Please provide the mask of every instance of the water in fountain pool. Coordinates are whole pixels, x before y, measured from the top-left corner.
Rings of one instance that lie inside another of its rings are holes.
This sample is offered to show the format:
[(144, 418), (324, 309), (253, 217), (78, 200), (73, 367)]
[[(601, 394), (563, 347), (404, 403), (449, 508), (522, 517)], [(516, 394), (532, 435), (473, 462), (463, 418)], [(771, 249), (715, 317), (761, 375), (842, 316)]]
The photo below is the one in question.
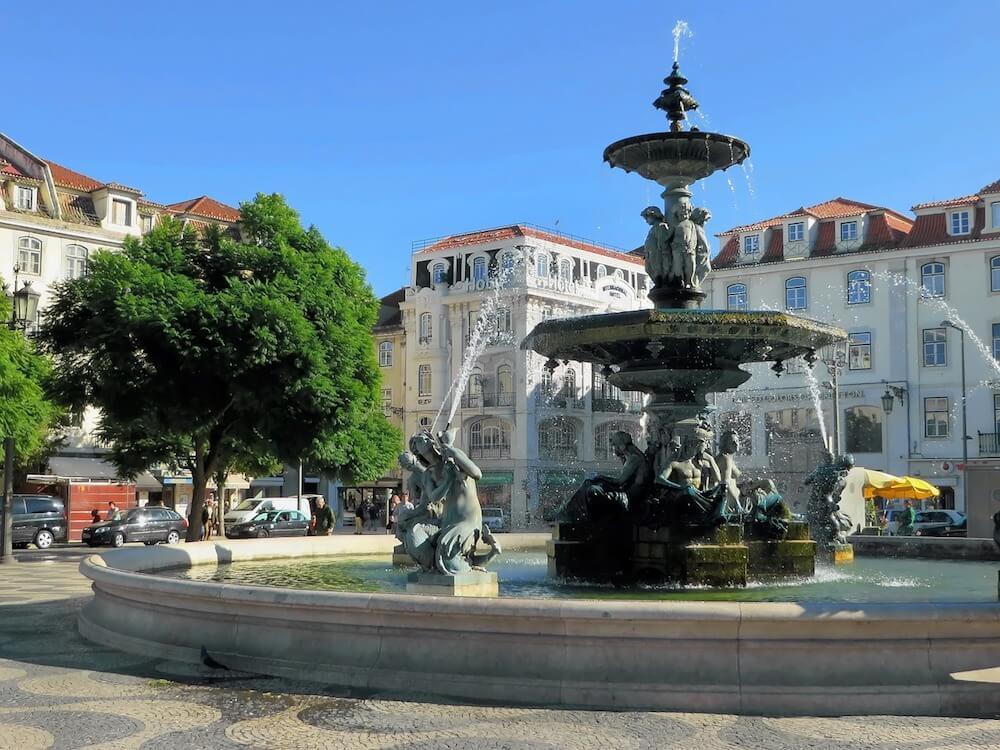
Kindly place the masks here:
[[(656, 585), (621, 588), (605, 585), (549, 579), (546, 556), (540, 552), (505, 552), (504, 557), (490, 568), (499, 573), (501, 597), (518, 598), (603, 599), (657, 601), (785, 601), (862, 603), (885, 602), (983, 602), (996, 600), (996, 564), (987, 562), (922, 560), (890, 558), (857, 558), (851, 566), (817, 568), (814, 578), (785, 580), (780, 582), (751, 582), (747, 587), (737, 589)], [(388, 556), (370, 555), (360, 556), (248, 562), (161, 572), (155, 575), (209, 582), (349, 592), (405, 593), (407, 568), (393, 567)]]

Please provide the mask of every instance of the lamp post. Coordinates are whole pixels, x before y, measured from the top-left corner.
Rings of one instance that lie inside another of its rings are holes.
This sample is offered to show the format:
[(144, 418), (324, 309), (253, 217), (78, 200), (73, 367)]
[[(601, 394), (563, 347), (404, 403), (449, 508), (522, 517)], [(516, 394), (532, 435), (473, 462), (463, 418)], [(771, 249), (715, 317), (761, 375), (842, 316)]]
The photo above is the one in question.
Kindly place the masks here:
[(941, 322), (941, 327), (949, 327), (958, 331), (960, 335), (961, 382), (962, 422), (962, 468), (963, 498), (966, 491), (965, 481), (968, 459), (968, 443), (969, 439), (967, 427), (967, 401), (966, 378), (965, 359), (964, 336), (965, 332), (963, 328), (949, 319)]
[[(0, 523), (0, 564), (9, 564), (15, 562), (13, 555), (12, 533), (13, 480), (15, 447), (13, 435), (9, 435), (4, 437), (4, 485), (2, 511), (2, 523)], [(25, 329), (29, 323), (35, 319), (40, 295), (31, 286), (31, 282), (25, 282), (21, 288), (17, 289), (19, 266), (14, 265), (14, 291), (12, 295), (12, 309), (8, 327), (12, 330)]]
[(848, 365), (846, 351), (840, 344), (833, 344), (829, 348), (826, 356), (821, 358), (829, 373), (831, 379), (827, 385), (831, 388), (833, 417), (832, 424), (832, 451), (834, 455), (841, 455), (840, 426), (839, 378), (841, 370)]

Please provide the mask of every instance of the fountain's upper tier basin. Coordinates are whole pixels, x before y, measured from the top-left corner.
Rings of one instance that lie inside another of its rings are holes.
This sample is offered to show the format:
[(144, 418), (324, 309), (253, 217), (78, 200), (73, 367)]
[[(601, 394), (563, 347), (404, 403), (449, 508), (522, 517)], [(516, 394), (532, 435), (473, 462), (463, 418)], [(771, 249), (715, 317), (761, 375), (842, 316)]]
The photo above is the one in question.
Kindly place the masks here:
[(800, 356), (847, 337), (846, 332), (838, 327), (781, 312), (766, 311), (672, 310), (643, 309), (629, 312), (602, 314), (543, 321), (523, 340), (522, 347), (556, 360), (569, 360), (632, 368), (645, 365), (680, 370), (723, 368), (745, 363), (786, 360)]
[(696, 131), (680, 131), (644, 134), (617, 141), (605, 149), (604, 160), (614, 167), (618, 167), (630, 172), (636, 171), (645, 178), (666, 186), (682, 182), (690, 183), (708, 176), (718, 170), (742, 163), (750, 154), (749, 144), (732, 136)]

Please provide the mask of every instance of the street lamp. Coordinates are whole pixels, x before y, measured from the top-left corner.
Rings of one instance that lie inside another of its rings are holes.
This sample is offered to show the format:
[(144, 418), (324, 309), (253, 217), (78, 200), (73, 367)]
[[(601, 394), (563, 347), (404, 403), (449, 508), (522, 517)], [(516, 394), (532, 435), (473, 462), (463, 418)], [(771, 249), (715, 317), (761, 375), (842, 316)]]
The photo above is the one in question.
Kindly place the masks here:
[(881, 398), (882, 407), (885, 414), (888, 415), (892, 413), (895, 399), (902, 406), (904, 402), (903, 400), (907, 389), (897, 386), (886, 384), (886, 389)]
[(940, 325), (942, 327), (949, 327), (958, 331), (960, 335), (960, 340), (962, 411), (962, 454), (963, 458), (962, 465), (963, 487), (963, 495), (966, 491), (965, 484), (965, 478), (967, 469), (968, 457), (968, 441), (970, 440), (967, 429), (967, 397), (965, 364), (964, 329), (949, 319), (945, 319)]
[[(846, 348), (838, 342), (829, 346), (821, 360), (829, 372), (831, 379), (827, 385), (831, 389), (832, 397), (833, 424), (832, 451), (835, 455), (839, 455), (841, 450), (840, 427), (839, 377), (842, 370), (848, 365)], [(817, 416), (822, 419), (822, 414)]]
[[(6, 436), (4, 440), (4, 486), (2, 511), (2, 523), (0, 523), (0, 564), (10, 563), (14, 562), (12, 543), (12, 519), (14, 456), (15, 448), (13, 436)], [(12, 295), (12, 309), (8, 327), (12, 330), (25, 330), (31, 321), (35, 320), (40, 294), (31, 287), (31, 282), (25, 282), (19, 290), (17, 286), (20, 266), (14, 265), (14, 291)]]

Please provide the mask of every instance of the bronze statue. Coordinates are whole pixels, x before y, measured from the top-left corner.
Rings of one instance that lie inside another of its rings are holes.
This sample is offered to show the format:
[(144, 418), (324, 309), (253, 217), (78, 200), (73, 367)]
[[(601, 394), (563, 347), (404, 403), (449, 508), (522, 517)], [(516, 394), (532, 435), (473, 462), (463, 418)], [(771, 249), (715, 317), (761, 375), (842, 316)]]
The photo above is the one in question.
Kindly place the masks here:
[(669, 218), (672, 229), (670, 244), (671, 248), (671, 262), (673, 273), (673, 277), (679, 279), (681, 288), (697, 289), (695, 275), (696, 257), (699, 239), (696, 224), (691, 220), (692, 208), (687, 202), (680, 202), (674, 205)]
[(556, 519), (562, 523), (586, 521), (599, 521), (605, 518), (626, 513), (644, 499), (649, 481), (649, 465), (643, 452), (634, 444), (631, 435), (623, 431), (616, 431), (609, 438), (615, 455), (622, 460), (622, 469), (616, 476), (600, 475), (585, 481), (573, 495), (556, 510)]
[(671, 265), (670, 230), (660, 209), (654, 206), (649, 206), (642, 211), (641, 215), (650, 226), (644, 245), (645, 257), (645, 269), (653, 284), (658, 285), (667, 282), (676, 274), (676, 270)]
[(694, 287), (699, 288), (712, 269), (710, 257), (711, 249), (704, 226), (707, 221), (711, 219), (711, 214), (706, 208), (695, 208), (691, 214), (691, 220), (695, 223), (697, 240), (695, 256)]

